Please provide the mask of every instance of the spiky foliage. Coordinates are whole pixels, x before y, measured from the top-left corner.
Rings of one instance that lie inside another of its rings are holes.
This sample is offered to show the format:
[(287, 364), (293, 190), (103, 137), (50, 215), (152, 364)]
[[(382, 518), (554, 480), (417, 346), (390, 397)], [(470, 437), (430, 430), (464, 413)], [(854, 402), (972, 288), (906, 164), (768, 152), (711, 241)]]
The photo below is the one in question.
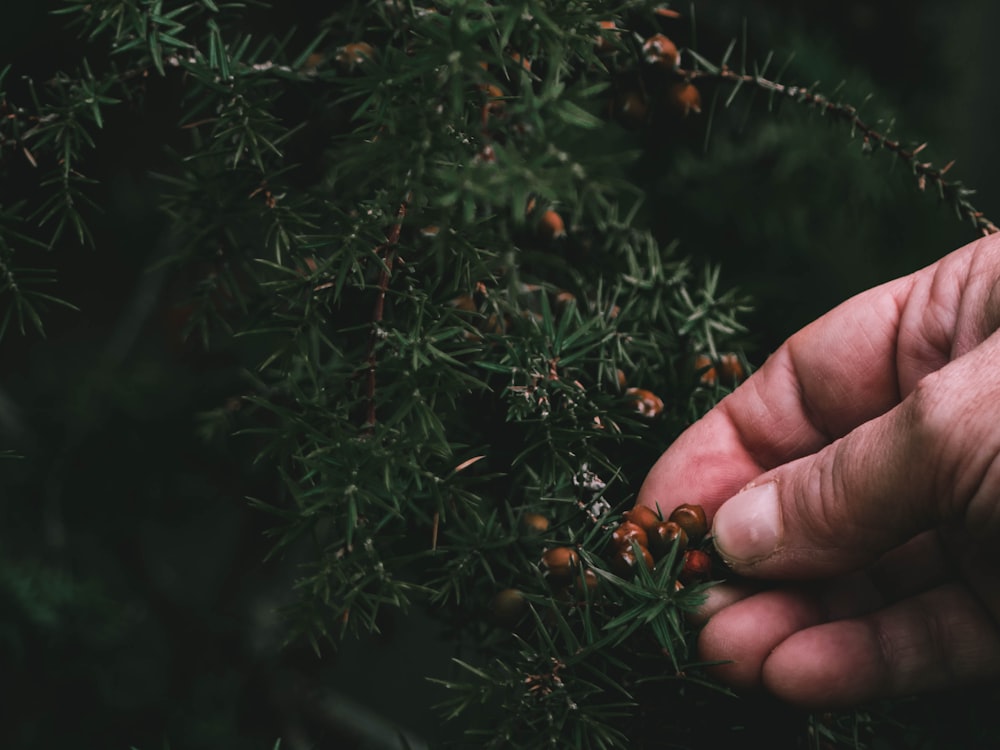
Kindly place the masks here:
[[(226, 352), (244, 366), (240, 397), (203, 416), (202, 436), (234, 435), (272, 480), (250, 503), (271, 519), (272, 559), (296, 562), (295, 594), (283, 614), (287, 641), (306, 640), (321, 655), (378, 630), (387, 610), (426, 612), (456, 643), (454, 667), (436, 671), (442, 713), (461, 728), (462, 741), (498, 747), (662, 747), (665, 735), (678, 745), (708, 747), (748, 718), (738, 710), (706, 729), (725, 692), (702, 677), (686, 618), (710, 584), (677, 585), (684, 560), (674, 546), (650, 569), (614, 570), (609, 537), (649, 466), (676, 435), (737, 383), (706, 371), (741, 344), (746, 300), (720, 280), (720, 271), (656, 228), (659, 210), (644, 199), (663, 184), (649, 162), (695, 152), (711, 129), (701, 110), (699, 85), (731, 86), (719, 105), (754, 86), (833, 114), (907, 161), (982, 229), (993, 228), (942, 173), (914, 160), (918, 152), (863, 125), (851, 107), (764, 77), (765, 69), (731, 71), (728, 51), (718, 64), (685, 49), (678, 69), (645, 41), (658, 33), (686, 33), (671, 9), (640, 0), (619, 3), (453, 0), (430, 5), (397, 0), (343, 3), (311, 30), (273, 29), (270, 3), (68, 0), (59, 8), (87, 48), (76, 69), (38, 81), (1, 75), (0, 155), (7, 169), (31, 168), (38, 190), (0, 210), (0, 297), (8, 307), (0, 332), (41, 325), (38, 306), (60, 300), (36, 289), (49, 275), (18, 264), (33, 249), (92, 239), (87, 220), (98, 130), (117, 106), (172, 112), (167, 151), (155, 168), (157, 208), (169, 223), (166, 265), (184, 281), (167, 317), (175, 347)], [(560, 571), (542, 562), (553, 550), (571, 550), (571, 567)], [(816, 720), (813, 736), (842, 737), (838, 723)]]

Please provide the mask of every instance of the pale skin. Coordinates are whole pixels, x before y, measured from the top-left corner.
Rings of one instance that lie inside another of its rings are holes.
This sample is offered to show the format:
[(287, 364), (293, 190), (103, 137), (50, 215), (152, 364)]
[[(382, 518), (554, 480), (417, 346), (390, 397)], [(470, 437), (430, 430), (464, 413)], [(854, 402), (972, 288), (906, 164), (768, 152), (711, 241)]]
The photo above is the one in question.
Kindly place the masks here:
[(743, 690), (765, 689), (788, 701), (810, 707), (838, 707), (876, 699), (1000, 680), (1000, 239), (989, 237), (965, 246), (931, 266), (858, 295), (793, 335), (743, 385), (682, 434), (655, 464), (640, 491), (639, 502), (668, 512), (680, 503), (700, 503), (711, 518), (717, 548), (742, 580), (713, 588), (701, 612), (700, 657), (732, 662), (713, 669), (717, 677)]

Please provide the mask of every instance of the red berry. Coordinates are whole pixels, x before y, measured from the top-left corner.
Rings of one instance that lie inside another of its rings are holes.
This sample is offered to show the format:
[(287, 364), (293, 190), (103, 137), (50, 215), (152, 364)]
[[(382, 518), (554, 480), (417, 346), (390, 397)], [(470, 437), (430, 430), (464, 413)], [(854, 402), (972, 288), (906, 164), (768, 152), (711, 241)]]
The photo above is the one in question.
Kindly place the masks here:
[(683, 567), (678, 577), (681, 582), (688, 584), (706, 579), (711, 575), (712, 563), (710, 556), (701, 550), (693, 549), (685, 551)]

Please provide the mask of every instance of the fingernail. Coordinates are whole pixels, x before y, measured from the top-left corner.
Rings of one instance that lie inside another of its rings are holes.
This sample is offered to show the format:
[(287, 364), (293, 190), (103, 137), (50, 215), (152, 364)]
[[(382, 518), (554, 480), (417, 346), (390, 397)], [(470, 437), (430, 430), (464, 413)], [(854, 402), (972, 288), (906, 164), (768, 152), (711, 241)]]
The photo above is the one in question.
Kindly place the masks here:
[(774, 480), (738, 493), (722, 505), (714, 518), (713, 533), (716, 545), (724, 560), (731, 563), (750, 564), (758, 562), (769, 556), (775, 549), (780, 537), (780, 519), (777, 488)]

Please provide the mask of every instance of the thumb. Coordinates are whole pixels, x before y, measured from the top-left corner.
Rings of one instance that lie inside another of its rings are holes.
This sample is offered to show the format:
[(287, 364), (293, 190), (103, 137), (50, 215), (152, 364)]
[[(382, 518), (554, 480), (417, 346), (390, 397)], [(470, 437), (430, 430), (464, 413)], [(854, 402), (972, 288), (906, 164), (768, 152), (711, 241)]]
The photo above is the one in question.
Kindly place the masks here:
[(810, 578), (829, 576), (860, 568), (924, 530), (961, 520), (976, 534), (1000, 533), (1000, 373), (992, 364), (1000, 354), (998, 333), (975, 349), (921, 380), (898, 406), (861, 426), (817, 452), (783, 465), (762, 475), (721, 506), (714, 517), (713, 534), (719, 553), (736, 572), (757, 577)]

